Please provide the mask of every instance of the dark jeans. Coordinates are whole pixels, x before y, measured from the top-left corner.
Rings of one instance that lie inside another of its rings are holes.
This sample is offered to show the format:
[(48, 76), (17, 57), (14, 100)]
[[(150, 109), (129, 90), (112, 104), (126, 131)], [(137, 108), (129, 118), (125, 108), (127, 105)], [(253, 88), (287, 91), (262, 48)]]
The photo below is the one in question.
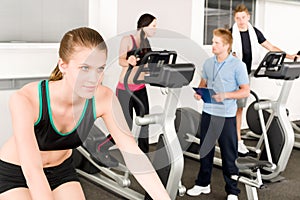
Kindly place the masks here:
[(226, 183), (225, 190), (228, 194), (232, 194), (237, 195), (241, 192), (237, 187), (237, 181), (231, 179), (231, 175), (238, 175), (239, 171), (235, 164), (235, 160), (238, 158), (237, 145), (236, 118), (237, 117), (223, 117), (213, 116), (204, 112), (202, 114), (201, 126), (200, 143), (200, 170), (196, 181), (196, 185), (202, 186), (206, 186), (210, 184), (211, 180), (212, 171), (213, 165), (213, 161), (215, 150), (215, 144), (217, 140), (221, 151), (222, 164), (223, 176)]
[[(136, 116), (140, 116), (141, 115), (141, 111), (139, 105), (135, 99), (125, 90), (117, 89), (116, 93), (119, 100), (125, 117), (128, 125), (131, 130), (132, 128), (133, 120), (133, 109), (135, 110)], [(140, 131), (138, 140), (138, 144), (140, 148), (144, 153), (148, 153), (149, 151), (149, 127), (147, 124), (146, 126), (142, 126)], [(145, 114), (149, 114), (149, 108), (148, 97), (146, 87), (144, 88), (133, 92), (133, 94), (143, 103), (145, 110)]]

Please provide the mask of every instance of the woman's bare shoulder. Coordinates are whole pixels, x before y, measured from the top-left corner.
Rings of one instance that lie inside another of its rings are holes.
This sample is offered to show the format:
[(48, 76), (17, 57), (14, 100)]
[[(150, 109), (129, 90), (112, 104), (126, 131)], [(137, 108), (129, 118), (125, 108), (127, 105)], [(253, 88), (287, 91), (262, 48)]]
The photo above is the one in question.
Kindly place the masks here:
[(21, 101), (25, 99), (33, 103), (37, 101), (38, 93), (38, 87), (39, 83), (38, 81), (36, 82), (32, 82), (25, 85), (14, 93), (12, 94), (12, 98), (13, 98), (17, 101)]
[(130, 41), (131, 40), (131, 36), (130, 35), (126, 35), (122, 37), (122, 41)]
[(94, 96), (95, 96), (95, 99), (97, 116), (100, 117), (107, 113), (108, 111), (109, 113), (112, 108), (112, 103), (115, 96), (113, 90), (108, 87), (102, 85), (98, 87), (96, 92)]
[(25, 93), (29, 95), (36, 94), (38, 93), (38, 86), (40, 82), (38, 81), (34, 82), (32, 82), (25, 85), (19, 90), (20, 92)]
[(126, 35), (122, 37), (121, 42), (121, 46), (130, 46), (131, 48), (132, 44), (132, 40), (130, 35)]
[[(38, 118), (39, 106), (38, 82), (35, 82), (27, 84), (17, 91), (11, 95), (9, 102), (11, 112), (13, 116), (20, 116), (24, 117), (28, 120), (32, 120), (33, 121), (37, 119)], [(21, 115), (19, 114), (22, 113)]]
[(111, 88), (110, 88), (106, 86), (100, 85), (97, 89), (97, 90), (95, 94), (95, 98), (97, 103), (106, 104), (110, 102), (111, 102), (112, 99), (114, 95), (114, 93)]
[(99, 95), (104, 98), (107, 97), (108, 97), (114, 94), (111, 88), (108, 87), (103, 85), (101, 85), (97, 88), (97, 92), (96, 93), (98, 97)]

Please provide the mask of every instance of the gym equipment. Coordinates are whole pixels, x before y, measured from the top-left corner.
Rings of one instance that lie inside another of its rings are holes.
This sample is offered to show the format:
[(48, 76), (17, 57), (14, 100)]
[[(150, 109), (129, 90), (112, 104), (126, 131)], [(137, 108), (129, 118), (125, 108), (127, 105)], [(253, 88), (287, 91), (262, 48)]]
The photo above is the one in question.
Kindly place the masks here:
[[(285, 105), (286, 105), (287, 99), (294, 80), (298, 78), (300, 73), (300, 62), (283, 62), (286, 55), (286, 52), (268, 52), (253, 75), (256, 77), (267, 77), (271, 79), (280, 79), (284, 82), (277, 100), (275, 101), (266, 100), (257, 102), (254, 107), (257, 111), (262, 133), (260, 137), (256, 148), (261, 150), (257, 156), (257, 159), (269, 161), (272, 165), (272, 167), (265, 167), (261, 172), (262, 180), (276, 181), (281, 180), (280, 174), (285, 170), (287, 163), (294, 145), (294, 132), (287, 116)], [(175, 125), (179, 139), (183, 147), (188, 145), (185, 143), (190, 143), (193, 141), (197, 141), (197, 134), (202, 134), (199, 132), (192, 132), (198, 129), (200, 122), (198, 121), (192, 121), (197, 118), (195, 113), (189, 114), (191, 112), (184, 108), (176, 110), (178, 111), (177, 116), (180, 118), (179, 122), (175, 120)], [(193, 157), (199, 159), (199, 155), (198, 154), (200, 146), (195, 146), (199, 149), (193, 149), (196, 154), (189, 152), (184, 152), (185, 155), (189, 155)], [(270, 115), (265, 122), (262, 112), (267, 110), (270, 111)], [(215, 157), (214, 162), (217, 166), (222, 164), (221, 160)], [(193, 127), (181, 128), (179, 127), (185, 124), (189, 124)], [(245, 173), (255, 176), (251, 170), (245, 170)], [(191, 146), (188, 148), (196, 148)]]
[[(141, 72), (150, 72), (150, 76), (145, 76), (144, 81), (152, 86), (156, 86), (168, 88), (167, 97), (164, 106), (164, 113), (149, 115), (142, 117), (137, 117), (135, 122), (139, 125), (152, 124), (159, 124), (163, 127), (163, 132), (160, 136), (158, 141), (156, 155), (155, 153), (153, 164), (158, 174), (170, 195), (172, 200), (176, 198), (178, 192), (182, 196), (185, 192), (185, 187), (181, 185), (181, 180), (184, 164), (182, 151), (179, 143), (174, 125), (174, 118), (179, 99), (178, 99), (182, 87), (188, 85), (192, 79), (195, 68), (193, 64), (173, 64), (163, 65), (168, 54), (172, 55), (172, 62), (175, 62), (175, 52), (167, 53), (166, 51), (159, 52), (150, 52), (148, 60), (154, 60), (157, 65), (152, 65), (150, 64), (142, 66)], [(139, 77), (138, 72), (135, 78)], [(147, 194), (145, 199), (149, 199)]]
[[(157, 145), (157, 152), (154, 156), (153, 165), (166, 188), (171, 198), (175, 199), (177, 195), (183, 195), (186, 189), (181, 183), (184, 162), (181, 147), (177, 137), (174, 125), (174, 119), (180, 93), (182, 87), (188, 85), (192, 79), (195, 69), (194, 65), (189, 63), (181, 64), (174, 64), (177, 56), (176, 52), (172, 51), (154, 51), (146, 54), (142, 59), (134, 79), (134, 83), (147, 83), (153, 86), (167, 88), (168, 91), (164, 106), (164, 110), (162, 113), (146, 115), (141, 117), (136, 116), (136, 125), (156, 124), (160, 124), (163, 131), (159, 138)], [(84, 157), (82, 162), (78, 157), (77, 169), (78, 173), (90, 180), (107, 188), (129, 199), (151, 199), (147, 193), (145, 196), (129, 188), (130, 184), (129, 173), (128, 169), (122, 163), (118, 163), (118, 167), (103, 167), (96, 163), (92, 158), (90, 153), (86, 150), (87, 148), (81, 146), (77, 149), (79, 153)], [(124, 172), (124, 175), (114, 172), (114, 170)], [(144, 80), (140, 79), (141, 74), (144, 74)], [(128, 74), (132, 68), (130, 66)], [(101, 175), (103, 172), (106, 176)], [(82, 167), (80, 166), (88, 166), (89, 167)]]
[[(293, 128), (295, 132), (295, 138), (294, 147), (299, 148), (300, 148), (300, 139), (299, 141), (300, 137), (300, 121), (292, 121), (291, 123)], [(297, 57), (295, 57), (294, 60), (294, 62), (297, 62)], [(297, 55), (300, 55), (300, 51), (298, 51)]]
[[(261, 126), (259, 122), (259, 118), (258, 113), (254, 107), (257, 101), (266, 101), (264, 100), (259, 100), (258, 96), (252, 91), (251, 91), (254, 97), (255, 97), (255, 101), (250, 104), (247, 110), (246, 117), (248, 126), (250, 130), (246, 134), (242, 136), (245, 139), (251, 139), (255, 138), (259, 139), (262, 133)], [(300, 141), (297, 139), (300, 139), (300, 122), (298, 121), (291, 121), (291, 124), (293, 129), (295, 133), (295, 138), (294, 147), (300, 148)], [(270, 116), (270, 111), (264, 110), (263, 109), (264, 120), (266, 121)], [(256, 151), (260, 149), (249, 147), (249, 150)], [(287, 108), (286, 111), (288, 117), (289, 113), (288, 109)], [(297, 62), (297, 57), (295, 57), (294, 62)], [(300, 55), (300, 51), (298, 51), (297, 55)]]
[[(261, 99), (261, 100), (256, 96), (254, 101), (248, 106), (246, 114), (246, 118), (249, 131), (247, 131), (243, 136), (242, 134), (242, 138), (248, 140), (246, 139), (254, 140), (252, 139), (259, 140), (260, 138), (262, 133), (262, 129), (260, 124), (259, 117), (257, 110), (255, 108), (255, 104), (258, 102), (266, 101), (266, 99)], [(299, 121), (291, 121), (291, 124), (293, 129), (295, 133), (295, 138), (294, 147), (300, 148), (300, 142), (296, 140), (300, 138), (300, 125)], [(261, 153), (259, 146), (254, 147), (252, 146), (247, 146), (248, 149), (252, 152), (254, 152), (258, 154)], [(270, 116), (270, 111), (264, 110), (263, 111), (264, 121), (267, 121)], [(287, 116), (289, 116), (289, 111), (290, 110), (286, 109)], [(256, 95), (252, 90), (251, 92)]]
[(299, 148), (300, 148), (300, 139), (299, 141), (300, 137), (300, 121), (292, 121), (291, 124), (295, 132), (295, 138), (294, 147)]
[(264, 188), (264, 185), (261, 178), (261, 174), (260, 170), (266, 167), (272, 167), (271, 163), (267, 161), (260, 161), (254, 158), (250, 157), (241, 157), (236, 159), (235, 163), (237, 167), (241, 170), (251, 170), (251, 172), (256, 173), (255, 178), (255, 180), (253, 176), (249, 177), (249, 178), (244, 176), (232, 175), (231, 178), (235, 180), (244, 184), (246, 189), (247, 199), (250, 200), (258, 200), (257, 188), (260, 189)]

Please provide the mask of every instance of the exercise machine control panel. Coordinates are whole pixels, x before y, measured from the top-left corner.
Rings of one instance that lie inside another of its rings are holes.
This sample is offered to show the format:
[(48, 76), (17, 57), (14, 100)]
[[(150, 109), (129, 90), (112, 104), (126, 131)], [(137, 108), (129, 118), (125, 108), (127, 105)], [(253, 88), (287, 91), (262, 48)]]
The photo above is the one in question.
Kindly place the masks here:
[(195, 69), (194, 64), (190, 63), (183, 63), (175, 64), (176, 59), (177, 55), (175, 51), (153, 51), (149, 52), (144, 56), (134, 77), (134, 83), (138, 84), (143, 83), (147, 83), (153, 86), (173, 88), (179, 88), (188, 85), (191, 81), (193, 77)]
[(267, 77), (272, 79), (293, 80), (299, 78), (300, 70), (300, 62), (284, 62), (285, 56), (286, 58), (286, 53), (282, 51), (271, 51), (267, 53), (257, 69), (254, 73), (254, 77)]

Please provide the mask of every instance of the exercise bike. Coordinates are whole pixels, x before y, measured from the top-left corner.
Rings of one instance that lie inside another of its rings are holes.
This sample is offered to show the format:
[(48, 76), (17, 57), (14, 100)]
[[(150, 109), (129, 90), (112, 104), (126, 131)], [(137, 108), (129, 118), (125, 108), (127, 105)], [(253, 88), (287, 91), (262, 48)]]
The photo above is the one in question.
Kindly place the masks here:
[(261, 176), (261, 169), (273, 167), (271, 163), (267, 161), (261, 161), (256, 159), (252, 157), (240, 157), (236, 159), (235, 163), (239, 170), (249, 170), (256, 175), (248, 177), (244, 176), (232, 175), (231, 177), (232, 179), (244, 184), (245, 186), (247, 198), (249, 200), (259, 200), (258, 196), (257, 189), (262, 189), (266, 187), (263, 183)]
[[(172, 51), (156, 51), (148, 53), (144, 56), (134, 77), (134, 83), (147, 83), (155, 87), (161, 87), (168, 88), (168, 92), (164, 107), (164, 112), (157, 114), (138, 116), (136, 118), (136, 122), (139, 126), (149, 124), (160, 124), (162, 127), (162, 133), (157, 144), (157, 152), (154, 156), (153, 165), (166, 189), (170, 195), (171, 199), (175, 199), (177, 195), (183, 195), (186, 189), (181, 183), (181, 178), (183, 171), (184, 160), (179, 141), (178, 140), (174, 125), (175, 114), (178, 102), (178, 97), (182, 87), (188, 85), (192, 79), (195, 69), (194, 65), (189, 63), (181, 64), (174, 64), (177, 56), (176, 52)], [(102, 165), (95, 155), (95, 147), (96, 145), (92, 144), (92, 149), (88, 151), (88, 145), (77, 148), (77, 154), (82, 160), (79, 164), (77, 161), (77, 170), (79, 174), (96, 183), (101, 185), (110, 190), (111, 190), (128, 199), (152, 199), (148, 194), (144, 195), (130, 188), (130, 173), (126, 167), (118, 161), (116, 166), (110, 166), (109, 163), (115, 165), (115, 162), (110, 162)], [(93, 133), (87, 140), (89, 144), (92, 142), (97, 143), (98, 136)], [(128, 77), (131, 71), (132, 67), (130, 67), (126, 76)], [(140, 74), (144, 74), (144, 79), (140, 79)], [(103, 157), (108, 157), (112, 155), (107, 154)], [(99, 131), (98, 135), (103, 136)], [(114, 161), (112, 158), (107, 160)], [(119, 172), (123, 172), (122, 176)], [(81, 167), (88, 165), (88, 167)]]
[[(267, 161), (266, 166), (264, 166), (260, 173), (255, 172), (250, 168), (243, 167), (239, 165), (240, 171), (259, 179), (271, 181), (277, 181), (283, 179), (279, 176), (285, 169), (294, 144), (294, 133), (286, 113), (285, 106), (291, 88), (294, 80), (299, 77), (300, 71), (300, 63), (296, 62), (288, 63), (283, 63), (286, 53), (284, 52), (268, 52), (253, 75), (256, 77), (267, 77), (271, 79), (280, 79), (284, 81), (284, 83), (277, 101), (260, 101), (255, 104), (255, 108), (258, 114), (258, 118), (262, 131), (257, 147), (260, 151), (256, 158), (253, 162), (262, 161)], [(176, 114), (175, 125), (178, 135), (178, 137), (184, 151), (184, 155), (194, 158), (199, 159), (200, 142), (199, 138), (200, 132), (201, 114), (190, 108), (178, 108)], [(272, 111), (266, 122), (262, 112), (266, 110)], [(222, 160), (216, 157), (215, 156), (214, 163), (219, 166), (222, 165)]]
[[(300, 122), (299, 120), (297, 121), (291, 121), (291, 124), (295, 132), (295, 138), (294, 147), (299, 148), (300, 148)], [(297, 62), (297, 57), (295, 57), (294, 60), (294, 62)], [(297, 55), (300, 55), (300, 51), (298, 51)]]

